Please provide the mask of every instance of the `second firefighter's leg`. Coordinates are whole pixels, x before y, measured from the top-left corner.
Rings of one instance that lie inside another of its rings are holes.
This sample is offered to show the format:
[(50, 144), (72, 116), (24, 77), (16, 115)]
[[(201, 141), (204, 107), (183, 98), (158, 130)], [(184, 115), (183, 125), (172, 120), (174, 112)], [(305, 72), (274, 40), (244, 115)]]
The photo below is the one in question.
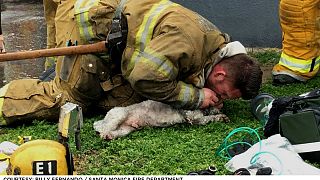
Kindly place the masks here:
[(319, 26), (319, 19), (320, 15), (319, 6), (320, 0), (315, 0), (295, 1), (289, 0), (280, 0), (279, 12), (281, 28), (283, 33), (282, 52), (279, 63), (274, 66), (272, 71), (273, 79), (273, 84), (278, 85), (300, 82), (304, 82), (315, 76), (319, 69), (320, 56), (319, 49), (319, 35), (320, 31)]
[[(55, 48), (56, 46), (56, 34), (55, 19), (57, 7), (57, 3), (52, 0), (43, 0), (44, 12), (47, 28), (47, 48)], [(56, 61), (56, 57), (47, 57), (45, 63), (45, 70), (54, 65)]]

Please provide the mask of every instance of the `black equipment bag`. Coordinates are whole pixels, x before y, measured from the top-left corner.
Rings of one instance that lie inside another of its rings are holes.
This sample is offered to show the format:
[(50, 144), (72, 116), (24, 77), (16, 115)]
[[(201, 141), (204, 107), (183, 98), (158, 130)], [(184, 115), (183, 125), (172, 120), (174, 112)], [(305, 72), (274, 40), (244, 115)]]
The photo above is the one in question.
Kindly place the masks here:
[(272, 106), (269, 113), (269, 117), (267, 122), (264, 128), (264, 135), (267, 137), (280, 133), (280, 134), (288, 139), (302, 158), (311, 162), (320, 162), (320, 89), (318, 89), (298, 96), (288, 97), (284, 97), (276, 99), (272, 102)]

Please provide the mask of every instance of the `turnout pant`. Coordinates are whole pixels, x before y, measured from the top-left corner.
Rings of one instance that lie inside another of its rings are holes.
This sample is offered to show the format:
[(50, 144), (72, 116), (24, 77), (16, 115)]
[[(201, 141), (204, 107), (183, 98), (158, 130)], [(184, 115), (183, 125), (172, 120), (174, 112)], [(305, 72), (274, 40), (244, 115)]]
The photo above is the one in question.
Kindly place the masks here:
[[(59, 116), (59, 108), (67, 102), (72, 102), (80, 105), (85, 113), (90, 109), (94, 109), (100, 112), (105, 113), (115, 106), (126, 106), (135, 103), (140, 102), (144, 99), (131, 88), (130, 84), (119, 75), (113, 77), (113, 83), (110, 82), (110, 71), (105, 59), (100, 58), (100, 56), (92, 54), (86, 55), (59, 56), (56, 65), (56, 75), (55, 79), (49, 82), (42, 82), (37, 79), (27, 79), (15, 80), (9, 83), (0, 89), (0, 125), (7, 125), (23, 121), (28, 121), (36, 119), (58, 120)], [(56, 38), (57, 47), (61, 47), (66, 46), (67, 42), (76, 42), (83, 45), (74, 15), (74, 6), (75, 0), (58, 0), (55, 18)]]
[(306, 0), (302, 1), (290, 0), (281, 0), (279, 6), (279, 14), (281, 27), (283, 36), (281, 57), (278, 63), (273, 67), (272, 74), (275, 75), (282, 75), (280, 74), (288, 75), (300, 81), (306, 81), (312, 78), (318, 73), (320, 61), (320, 53), (319, 49), (320, 43), (320, 0)]

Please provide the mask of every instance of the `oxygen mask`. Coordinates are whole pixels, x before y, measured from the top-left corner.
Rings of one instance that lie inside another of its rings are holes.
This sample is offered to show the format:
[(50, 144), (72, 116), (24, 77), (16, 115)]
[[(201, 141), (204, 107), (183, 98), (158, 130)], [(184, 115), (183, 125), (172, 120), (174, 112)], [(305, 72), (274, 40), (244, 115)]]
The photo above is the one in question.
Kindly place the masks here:
[(269, 113), (272, 106), (272, 104), (275, 98), (269, 94), (267, 93), (262, 93), (258, 95), (253, 99), (251, 101), (251, 110), (253, 114), (260, 122), (264, 127), (269, 118)]

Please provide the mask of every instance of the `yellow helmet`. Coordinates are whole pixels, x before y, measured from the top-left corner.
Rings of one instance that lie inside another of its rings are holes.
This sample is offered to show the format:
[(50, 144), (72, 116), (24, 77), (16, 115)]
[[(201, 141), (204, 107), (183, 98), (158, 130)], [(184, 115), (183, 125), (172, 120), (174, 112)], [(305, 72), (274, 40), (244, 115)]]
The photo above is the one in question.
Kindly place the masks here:
[(11, 156), (9, 165), (7, 169), (7, 174), (10, 175), (73, 175), (73, 161), (67, 145), (63, 145), (57, 141), (47, 140), (34, 140), (25, 143), (18, 147)]

